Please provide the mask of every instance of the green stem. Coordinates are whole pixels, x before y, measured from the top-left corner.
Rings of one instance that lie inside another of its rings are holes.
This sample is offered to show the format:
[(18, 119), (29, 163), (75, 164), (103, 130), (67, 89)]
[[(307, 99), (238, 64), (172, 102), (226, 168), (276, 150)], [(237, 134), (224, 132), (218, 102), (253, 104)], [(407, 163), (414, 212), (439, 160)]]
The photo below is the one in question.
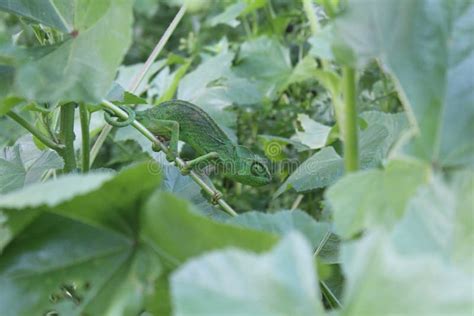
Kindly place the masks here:
[(320, 28), (319, 22), (316, 15), (313, 5), (312, 0), (303, 0), (303, 8), (308, 19), (310, 24), (310, 28), (313, 35), (317, 34)]
[[(170, 149), (157, 139), (149, 130), (136, 120), (134, 120), (132, 124), (137, 130), (163, 151), (164, 154), (168, 154)], [(201, 179), (197, 173), (191, 170), (188, 175), (208, 194), (211, 195), (215, 195), (217, 192), (210, 187)], [(113, 111), (119, 118), (123, 119), (127, 119), (128, 117), (127, 113), (111, 102), (103, 99), (102, 104), (103, 106)], [(233, 216), (237, 216), (238, 215), (228, 203), (223, 199), (221, 198), (216, 201), (222, 208), (226, 212)], [(187, 165), (181, 158), (177, 157), (175, 161), (176, 166), (181, 170)]]
[(250, 39), (252, 36), (252, 34), (250, 26), (246, 16), (242, 16), (241, 18), (243, 27), (244, 27), (245, 32), (248, 39)]
[(81, 103), (79, 107), (80, 119), (81, 124), (82, 144), (82, 172), (87, 173), (90, 168), (90, 144), (89, 121), (89, 114), (86, 104)]
[(59, 153), (61, 153), (64, 148), (60, 145), (56, 143), (41, 132), (38, 129), (23, 118), (14, 112), (12, 111), (11, 111), (7, 113), (8, 118), (9, 117), (27, 130), (42, 143), (46, 146), (54, 150)]
[(352, 67), (344, 66), (343, 69), (343, 88), (344, 104), (345, 102), (342, 126), (344, 145), (344, 160), (346, 172), (353, 172), (358, 170), (359, 166), (358, 147), (357, 124), (356, 95), (356, 72)]
[(68, 103), (61, 106), (60, 113), (60, 133), (59, 137), (61, 142), (65, 147), (62, 152), (62, 156), (64, 160), (64, 166), (63, 173), (69, 173), (76, 169), (76, 162), (74, 144), (75, 135), (74, 132), (74, 125), (75, 103)]

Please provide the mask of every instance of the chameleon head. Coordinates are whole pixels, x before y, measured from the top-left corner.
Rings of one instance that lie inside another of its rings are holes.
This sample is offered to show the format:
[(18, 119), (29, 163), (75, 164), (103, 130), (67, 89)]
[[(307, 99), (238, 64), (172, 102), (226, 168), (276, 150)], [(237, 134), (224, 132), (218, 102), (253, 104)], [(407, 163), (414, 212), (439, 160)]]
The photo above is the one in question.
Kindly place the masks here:
[(241, 146), (236, 146), (234, 153), (234, 158), (232, 161), (232, 166), (226, 171), (226, 176), (241, 183), (253, 186), (260, 186), (268, 184), (271, 180), (271, 175), (265, 161), (265, 159), (260, 156), (255, 154), (245, 147)]

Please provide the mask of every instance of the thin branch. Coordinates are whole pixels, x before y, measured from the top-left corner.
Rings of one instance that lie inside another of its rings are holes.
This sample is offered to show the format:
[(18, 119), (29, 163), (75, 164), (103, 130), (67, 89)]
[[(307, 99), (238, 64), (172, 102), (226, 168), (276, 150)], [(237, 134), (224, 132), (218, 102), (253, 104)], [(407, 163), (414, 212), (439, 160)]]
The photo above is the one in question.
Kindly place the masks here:
[(36, 127), (31, 124), (19, 115), (14, 112), (15, 111), (11, 111), (5, 114), (20, 125), (27, 130), (42, 143), (46, 146), (54, 150), (59, 153), (63, 151), (64, 147), (64, 146), (61, 145), (56, 143), (37, 129), (36, 128)]
[(342, 308), (342, 304), (341, 303), (338, 299), (332, 292), (325, 282), (321, 280), (320, 281), (321, 288), (323, 295), (325, 295), (327, 300), (333, 305), (336, 305), (331, 307), (335, 308)]
[(155, 47), (150, 55), (146, 61), (145, 64), (141, 70), (134, 78), (131, 84), (130, 83), (129, 91), (134, 92), (136, 91), (155, 60), (162, 50), (175, 30), (178, 24), (182, 18), (186, 10), (185, 6), (183, 5), (178, 12)]
[[(140, 71), (134, 78), (131, 83), (129, 89), (130, 92), (134, 93), (141, 83), (155, 60), (162, 50), (175, 30), (177, 26), (181, 20), (186, 10), (184, 4), (177, 13), (172, 21), (147, 59), (143, 67)], [(99, 135), (91, 150), (91, 155), (90, 164), (93, 163), (105, 140), (113, 128), (111, 125), (106, 124)]]
[(313, 35), (316, 35), (320, 29), (320, 25), (316, 15), (316, 13), (313, 6), (312, 0), (303, 0), (303, 8), (308, 19), (310, 24), (311, 31)]
[(345, 104), (343, 118), (343, 130), (344, 158), (345, 168), (346, 172), (353, 172), (359, 170), (358, 142), (357, 127), (356, 93), (356, 74), (354, 68), (347, 66), (343, 66), (343, 95)]
[(64, 160), (64, 173), (68, 173), (72, 171), (77, 167), (76, 163), (74, 143), (75, 136), (74, 129), (75, 103), (69, 103), (61, 106), (60, 113), (60, 139), (61, 143), (65, 146), (63, 151), (61, 153)]
[(303, 194), (299, 194), (293, 203), (290, 210), (292, 211), (296, 209), (299, 205), (304, 197), (304, 195)]
[[(152, 142), (158, 146), (165, 154), (169, 153), (169, 148), (161, 142), (145, 127), (140, 123), (138, 121), (134, 120), (132, 124), (137, 130)], [(214, 195), (219, 193), (215, 191), (204, 182), (196, 172), (190, 171), (189, 175), (206, 193), (210, 195)], [(113, 111), (119, 118), (123, 119), (127, 119), (128, 117), (127, 113), (109, 101), (103, 99), (102, 104), (103, 106)], [(222, 208), (226, 212), (233, 216), (237, 216), (238, 215), (228, 203), (221, 198), (216, 201)], [(181, 158), (177, 157), (175, 161), (176, 166), (181, 169), (187, 165)]]
[(81, 125), (82, 143), (82, 147), (81, 151), (82, 157), (82, 173), (88, 173), (90, 166), (90, 144), (89, 121), (89, 113), (87, 107), (84, 103), (79, 104), (80, 121)]

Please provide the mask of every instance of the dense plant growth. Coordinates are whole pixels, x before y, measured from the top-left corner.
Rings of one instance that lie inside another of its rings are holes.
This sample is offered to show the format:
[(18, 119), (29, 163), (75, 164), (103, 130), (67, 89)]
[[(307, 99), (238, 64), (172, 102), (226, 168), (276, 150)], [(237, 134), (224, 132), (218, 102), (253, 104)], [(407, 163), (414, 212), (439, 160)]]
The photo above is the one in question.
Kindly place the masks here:
[[(0, 315), (473, 315), (474, 173), (474, 3), (469, 0), (381, 0), (377, 1), (311, 0), (294, 1), (274, 0), (144, 0), (56, 1), (0, 0)], [(165, 159), (166, 143), (137, 122), (119, 129), (104, 122), (104, 111), (126, 121), (128, 114), (123, 109), (145, 109), (175, 98), (192, 102), (208, 113), (232, 140), (266, 157), (273, 180), (268, 186), (254, 187), (238, 184), (209, 168), (182, 175), (180, 170), (195, 153), (185, 144), (180, 145), (180, 158), (172, 164)], [(212, 195), (220, 191), (223, 197), (213, 204)]]

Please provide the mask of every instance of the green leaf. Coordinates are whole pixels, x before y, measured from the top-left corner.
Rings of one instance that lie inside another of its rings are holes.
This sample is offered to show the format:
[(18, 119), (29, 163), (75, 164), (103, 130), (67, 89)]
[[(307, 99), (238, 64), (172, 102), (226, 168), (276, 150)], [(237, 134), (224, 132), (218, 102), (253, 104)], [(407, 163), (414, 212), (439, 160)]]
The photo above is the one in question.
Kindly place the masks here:
[(63, 160), (55, 151), (49, 150), (39, 151), (32, 141), (23, 141), (18, 143), (13, 147), (6, 147), (0, 154), (0, 195), (32, 183), (39, 182), (46, 171), (53, 169), (61, 169), (64, 164)]
[(307, 242), (299, 234), (295, 233), (289, 235), (269, 252), (261, 255), (254, 254), (235, 249), (231, 249), (214, 252), (190, 261), (172, 275), (171, 288), (176, 315), (208, 315), (212, 314), (231, 315), (325, 315), (321, 302), (311, 250)]
[[(363, 169), (372, 168), (380, 164), (387, 156), (404, 132), (408, 127), (407, 121), (403, 113), (395, 114), (390, 114), (374, 111), (361, 113), (361, 117), (369, 126), (360, 132), (359, 147), (361, 166)], [(312, 156), (301, 164), (287, 179), (280, 187), (275, 194), (275, 198), (287, 190), (292, 188), (299, 192), (303, 192), (319, 188), (323, 188), (332, 184), (344, 174), (344, 165), (343, 158), (331, 147), (326, 147)]]
[(308, 115), (304, 114), (298, 114), (297, 120), (301, 125), (303, 131), (297, 130), (295, 135), (291, 138), (313, 149), (317, 149), (321, 148), (325, 146), (328, 140), (329, 134), (331, 130), (331, 127), (322, 124), (311, 119)]
[(425, 164), (400, 160), (394, 160), (389, 162), (385, 170), (375, 170), (361, 171), (347, 175), (326, 191), (326, 198), (330, 204), (334, 213), (335, 230), (342, 238), (349, 238), (366, 228), (380, 227), (391, 228), (403, 216), (409, 201), (421, 186), (427, 182), (429, 174), (429, 169)]
[(344, 315), (468, 315), (472, 312), (472, 278), (468, 275), (457, 270), (435, 257), (423, 255), (404, 255), (398, 252), (387, 235), (379, 232), (366, 235), (363, 239), (344, 246), (342, 250), (343, 269), (347, 280), (344, 292), (343, 307), (339, 314)]
[(0, 260), (0, 313), (5, 314), (25, 315), (53, 311), (68, 315), (93, 314), (110, 315), (123, 314), (125, 310), (137, 312), (141, 309), (145, 286), (150, 286), (161, 270), (156, 254), (145, 246), (140, 245), (135, 248), (131, 242), (117, 234), (101, 230), (55, 215), (50, 214), (41, 216), (19, 235), (17, 239), (6, 248)]
[(275, 99), (278, 93), (286, 87), (293, 70), (290, 59), (289, 50), (283, 46), (275, 39), (264, 37), (259, 38), (243, 43), (239, 54), (237, 64), (233, 69), (236, 74), (243, 78), (249, 78), (255, 84), (262, 95), (270, 99)]
[(162, 272), (159, 256), (155, 251), (138, 239), (140, 205), (159, 182), (160, 177), (150, 174), (144, 164), (120, 171), (114, 178), (111, 174), (69, 175), (57, 180), (30, 186), (2, 197), (0, 208), (7, 217), (0, 230), (0, 241), (5, 242), (5, 235), (10, 242), (0, 258), (0, 314), (23, 315), (52, 312), (68, 315), (112, 315), (137, 314), (142, 310), (147, 296), (152, 295), (155, 282)]
[(201, 254), (206, 251), (231, 246), (238, 247), (254, 251), (261, 251), (269, 249), (278, 239), (271, 234), (247, 229), (217, 222), (203, 216), (187, 201), (179, 199), (168, 193), (162, 192), (156, 192), (146, 204), (141, 221), (141, 237), (162, 255), (166, 261), (175, 266), (192, 257)]
[(397, 79), (398, 90), (404, 104), (417, 124), (419, 131), (418, 135), (408, 148), (409, 152), (434, 164), (448, 167), (467, 165), (474, 165), (474, 146), (471, 138), (474, 133), (474, 99), (472, 70), (474, 66), (474, 41), (471, 36), (474, 31), (474, 3), (468, 0), (452, 1), (448, 2), (440, 0), (400, 1), (383, 0), (375, 2), (369, 1), (348, 4), (346, 14), (335, 20), (335, 28), (339, 38), (354, 50), (361, 61), (365, 62), (368, 58), (377, 57)]
[[(67, 36), (64, 41), (53, 46), (34, 48), (15, 48), (14, 56), (16, 60), (13, 89), (15, 95), (46, 102), (55, 102), (61, 100), (70, 100), (96, 103), (101, 101), (106, 95), (111, 86), (113, 79), (131, 40), (132, 6), (133, 0), (110, 0), (81, 3), (74, 7), (71, 1), (65, 2), (61, 7), (71, 7), (68, 13), (75, 17), (73, 27), (77, 34), (73, 36)], [(41, 14), (40, 10), (35, 14)]]
[(298, 210), (293, 211), (281, 211), (274, 213), (250, 212), (245, 213), (233, 218), (230, 218), (227, 222), (235, 225), (270, 232), (282, 236), (293, 231), (297, 231), (305, 236), (309, 242), (313, 251), (320, 253), (331, 233), (329, 223), (318, 222), (306, 213)]
[(115, 176), (109, 172), (92, 173), (85, 175), (72, 174), (60, 177), (55, 180), (34, 184), (2, 196), (0, 200), (0, 210), (5, 210), (9, 212), (20, 211), (26, 209), (32, 209), (60, 214), (94, 226), (111, 229), (126, 235), (133, 233), (130, 226), (134, 223), (128, 221), (135, 216), (135, 203), (150, 194), (151, 191), (157, 187), (161, 179), (160, 174), (150, 173), (147, 164), (141, 164), (123, 170)]
[(62, 1), (44, 0), (31, 1), (27, 0), (18, 0), (14, 1), (6, 0), (0, 0), (0, 9), (14, 14), (22, 16), (39, 23), (56, 28), (61, 31), (68, 33), (73, 31), (74, 7), (76, 1), (60, 0)]
[(421, 254), (431, 254), (439, 257), (443, 260), (457, 264), (467, 272), (474, 273), (474, 259), (472, 255), (472, 243), (474, 239), (474, 227), (471, 217), (474, 210), (473, 196), (474, 190), (474, 179), (472, 171), (465, 171), (457, 174), (449, 186), (436, 176), (428, 185), (421, 187), (410, 201), (405, 215), (394, 229), (393, 237), (395, 245), (399, 252), (412, 255)]
[(307, 40), (311, 46), (309, 53), (311, 56), (323, 59), (324, 60), (334, 60), (334, 56), (332, 50), (332, 44), (334, 40), (333, 37), (333, 31), (331, 25), (323, 28), (319, 33), (314, 35)]
[(223, 110), (233, 104), (228, 96), (226, 91), (221, 87), (212, 86), (212, 83), (225, 76), (229, 71), (234, 55), (233, 53), (223, 52), (204, 61), (193, 71), (189, 73), (181, 79), (178, 89), (177, 98), (189, 101), (203, 108), (218, 124), (230, 127), (235, 125), (236, 117), (233, 113)]
[(344, 164), (343, 160), (336, 152), (333, 147), (326, 147), (302, 163), (286, 180), (274, 194), (274, 199), (289, 189), (292, 188), (298, 192), (302, 192), (318, 188), (326, 187), (334, 182), (344, 174)]
[(209, 19), (209, 25), (213, 27), (219, 24), (225, 24), (230, 26), (234, 28), (241, 23), (236, 19), (245, 11), (246, 6), (245, 2), (239, 1), (227, 7), (226, 7), (225, 11)]

